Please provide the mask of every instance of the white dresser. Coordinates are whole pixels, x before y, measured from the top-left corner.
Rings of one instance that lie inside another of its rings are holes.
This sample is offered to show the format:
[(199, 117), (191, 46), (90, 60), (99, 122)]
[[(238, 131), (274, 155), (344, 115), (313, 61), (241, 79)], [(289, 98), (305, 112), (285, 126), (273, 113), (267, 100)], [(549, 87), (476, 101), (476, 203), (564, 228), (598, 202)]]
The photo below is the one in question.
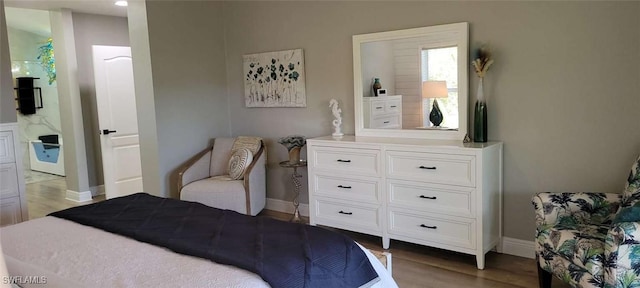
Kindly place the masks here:
[(395, 95), (393, 96), (367, 97), (363, 97), (363, 105), (364, 127), (369, 128), (377, 128), (398, 129), (402, 128), (402, 95)]
[(484, 269), (484, 254), (495, 247), (500, 251), (502, 228), (502, 142), (464, 144), (460, 141), (387, 138), (345, 136), (338, 140), (328, 136), (307, 140), (309, 179), (310, 224), (329, 226), (378, 236), (382, 237), (383, 248), (389, 249), (390, 239), (395, 239), (475, 255), (478, 269)]
[(0, 226), (4, 226), (13, 224), (28, 220), (23, 172), (22, 161), (18, 139), (18, 123), (8, 123), (6, 124), (0, 124)]

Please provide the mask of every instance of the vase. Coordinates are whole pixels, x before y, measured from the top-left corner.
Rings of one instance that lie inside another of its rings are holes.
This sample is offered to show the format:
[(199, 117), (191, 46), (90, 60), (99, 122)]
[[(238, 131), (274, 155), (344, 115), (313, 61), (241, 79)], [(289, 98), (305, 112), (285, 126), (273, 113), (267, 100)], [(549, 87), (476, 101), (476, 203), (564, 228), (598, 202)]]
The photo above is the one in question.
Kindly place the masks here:
[(439, 127), (443, 120), (443, 115), (439, 107), (438, 103), (436, 99), (434, 99), (432, 110), (429, 116), (429, 118), (432, 123), (434, 127)]
[(487, 108), (486, 101), (484, 97), (483, 88), (483, 78), (480, 78), (478, 85), (477, 96), (477, 100), (475, 105), (474, 118), (474, 142), (487, 142)]
[(292, 164), (296, 164), (300, 162), (300, 151), (302, 147), (294, 147), (289, 150), (289, 163)]
[(474, 142), (487, 142), (487, 109), (486, 102), (484, 101), (477, 100), (475, 107), (474, 128)]
[(374, 94), (374, 96), (378, 96), (378, 90), (383, 88), (379, 80), (379, 78), (374, 78), (374, 82), (372, 86)]

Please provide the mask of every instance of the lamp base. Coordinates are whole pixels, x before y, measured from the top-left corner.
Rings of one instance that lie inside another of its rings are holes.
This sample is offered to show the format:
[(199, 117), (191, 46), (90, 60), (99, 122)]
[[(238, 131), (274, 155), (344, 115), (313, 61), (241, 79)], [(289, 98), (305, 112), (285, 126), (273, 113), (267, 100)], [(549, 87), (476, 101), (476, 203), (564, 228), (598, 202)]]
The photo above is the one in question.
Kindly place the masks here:
[(434, 126), (439, 127), (443, 120), (443, 115), (439, 108), (438, 104), (437, 99), (434, 99), (432, 110), (429, 116), (430, 122), (433, 123)]
[(305, 223), (305, 221), (301, 218), (298, 207), (295, 207), (295, 209), (292, 218), (288, 221), (295, 223)]

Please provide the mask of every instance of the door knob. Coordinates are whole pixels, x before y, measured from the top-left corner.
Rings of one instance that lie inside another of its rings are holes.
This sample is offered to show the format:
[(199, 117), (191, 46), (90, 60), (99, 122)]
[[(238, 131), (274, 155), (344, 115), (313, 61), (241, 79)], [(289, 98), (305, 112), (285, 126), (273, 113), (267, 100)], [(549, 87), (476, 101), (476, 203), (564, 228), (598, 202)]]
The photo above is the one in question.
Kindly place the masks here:
[(111, 133), (115, 133), (117, 132), (116, 130), (112, 130), (104, 129), (103, 131), (102, 129), (102, 134), (105, 135), (107, 135)]

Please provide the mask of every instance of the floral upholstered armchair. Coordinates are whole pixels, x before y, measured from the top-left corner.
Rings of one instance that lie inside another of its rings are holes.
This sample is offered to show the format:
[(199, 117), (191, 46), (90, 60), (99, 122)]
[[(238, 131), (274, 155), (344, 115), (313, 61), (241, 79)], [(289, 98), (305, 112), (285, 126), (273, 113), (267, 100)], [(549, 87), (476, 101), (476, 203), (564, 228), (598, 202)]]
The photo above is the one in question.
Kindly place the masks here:
[(538, 193), (532, 199), (536, 214), (536, 259), (538, 264), (539, 284), (541, 288), (550, 287), (552, 275), (575, 287), (610, 287), (623, 288), (640, 287), (640, 158), (638, 158), (632, 167), (625, 190), (622, 194), (606, 193)]

